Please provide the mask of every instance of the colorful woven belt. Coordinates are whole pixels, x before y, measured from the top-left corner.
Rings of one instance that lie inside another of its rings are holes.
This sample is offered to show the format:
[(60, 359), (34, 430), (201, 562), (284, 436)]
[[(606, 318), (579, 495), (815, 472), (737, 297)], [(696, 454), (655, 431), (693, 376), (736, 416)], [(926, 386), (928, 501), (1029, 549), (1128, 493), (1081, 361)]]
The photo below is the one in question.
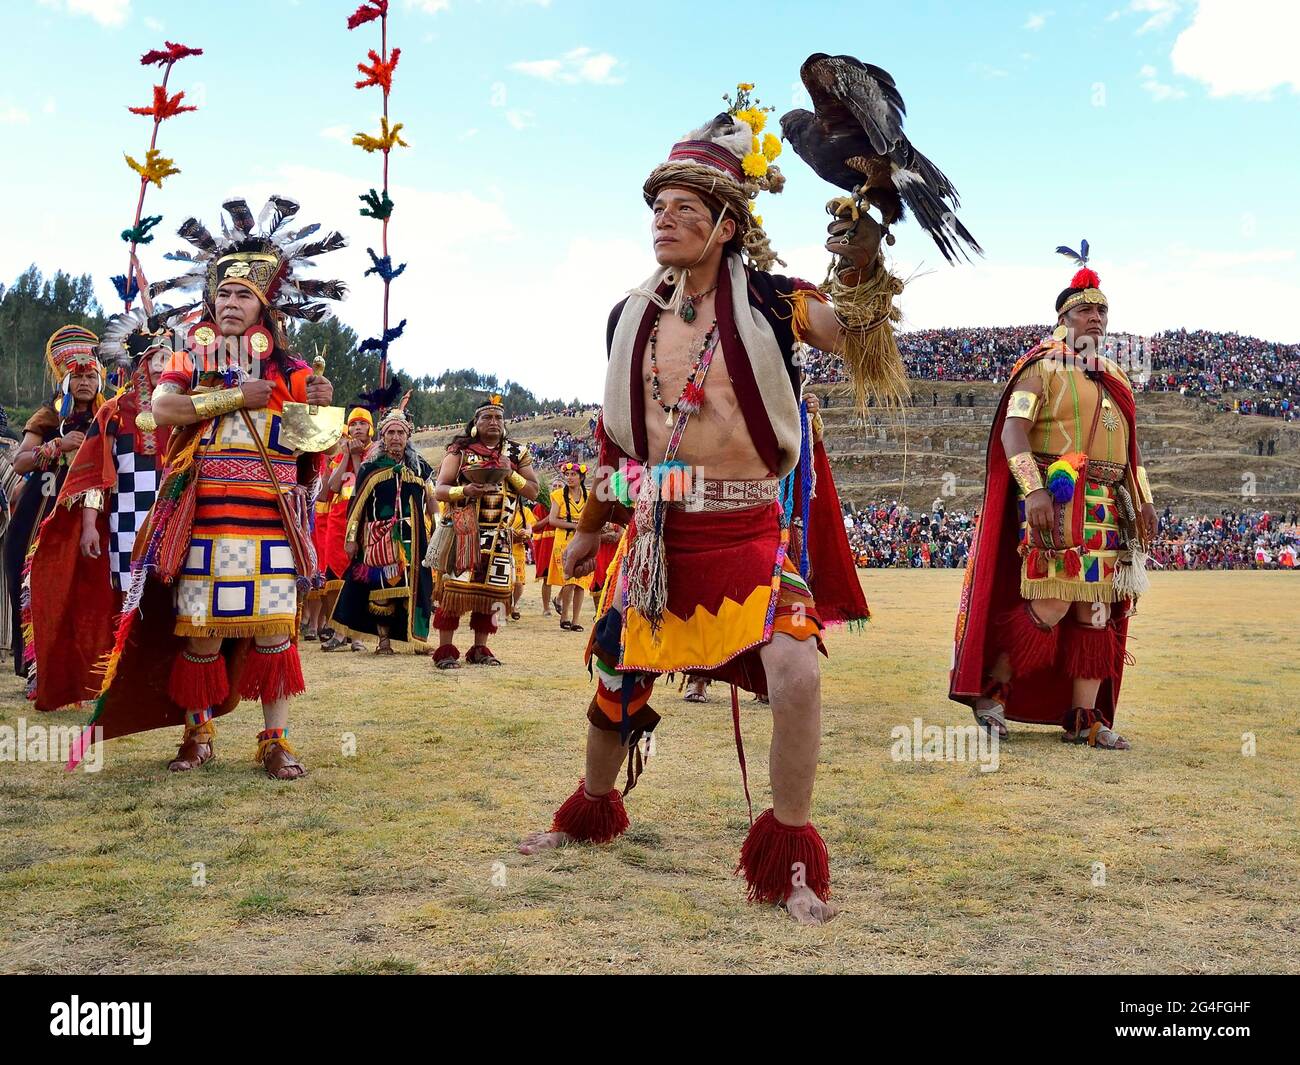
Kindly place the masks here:
[[(200, 466), (200, 476), (203, 480), (214, 481), (264, 484), (268, 482), (266, 464), (259, 458), (214, 457), (202, 459)], [(297, 484), (297, 460), (271, 460), (279, 485), (292, 487)]]

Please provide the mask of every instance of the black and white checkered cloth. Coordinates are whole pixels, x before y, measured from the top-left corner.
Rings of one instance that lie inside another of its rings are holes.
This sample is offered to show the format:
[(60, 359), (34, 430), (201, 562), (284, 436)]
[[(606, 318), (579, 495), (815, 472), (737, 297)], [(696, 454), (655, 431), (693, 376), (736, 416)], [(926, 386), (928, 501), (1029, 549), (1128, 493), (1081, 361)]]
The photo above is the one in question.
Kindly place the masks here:
[(119, 433), (115, 438), (115, 458), (118, 472), (116, 491), (112, 498), (109, 516), (110, 544), (109, 562), (114, 586), (123, 590), (129, 583), (130, 564), (135, 538), (156, 498), (158, 485), (156, 456), (135, 453), (133, 436)]

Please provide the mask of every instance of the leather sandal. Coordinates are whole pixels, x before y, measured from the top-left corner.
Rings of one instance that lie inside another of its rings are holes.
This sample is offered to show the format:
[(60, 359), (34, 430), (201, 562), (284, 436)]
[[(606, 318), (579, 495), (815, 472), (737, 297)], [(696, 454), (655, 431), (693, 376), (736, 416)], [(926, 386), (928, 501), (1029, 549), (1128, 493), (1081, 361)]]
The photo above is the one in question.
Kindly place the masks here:
[(197, 768), (214, 758), (214, 753), (212, 740), (215, 736), (215, 728), (208, 722), (204, 725), (185, 728), (183, 738), (176, 755), (167, 765), (170, 772), (183, 772)]
[(306, 769), (298, 760), (288, 742), (283, 739), (272, 739), (259, 742), (257, 756), (269, 778), (280, 780), (292, 780), (306, 775)]

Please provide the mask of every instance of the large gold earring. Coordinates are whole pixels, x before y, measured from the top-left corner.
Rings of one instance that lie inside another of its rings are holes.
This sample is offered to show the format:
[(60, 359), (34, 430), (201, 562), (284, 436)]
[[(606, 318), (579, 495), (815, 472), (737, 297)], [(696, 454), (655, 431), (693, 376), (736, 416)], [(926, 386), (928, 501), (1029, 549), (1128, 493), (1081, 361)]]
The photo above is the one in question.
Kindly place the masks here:
[(471, 427), (470, 433), (471, 437), (477, 437), (477, 426), (475, 425)]
[(1053, 330), (1052, 335), (1053, 339), (1057, 341), (1064, 341), (1068, 334), (1068, 328), (1064, 324), (1060, 324)]

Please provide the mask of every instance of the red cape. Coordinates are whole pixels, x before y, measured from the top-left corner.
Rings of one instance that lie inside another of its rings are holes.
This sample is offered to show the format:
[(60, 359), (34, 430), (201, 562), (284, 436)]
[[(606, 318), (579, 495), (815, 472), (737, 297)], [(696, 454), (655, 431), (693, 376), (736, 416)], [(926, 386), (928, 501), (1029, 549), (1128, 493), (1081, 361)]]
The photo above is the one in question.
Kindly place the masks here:
[[(806, 531), (810, 571), (809, 580), (819, 615), (826, 625), (868, 621), (870, 615), (844, 526), (844, 516), (823, 442), (814, 436), (813, 457), (815, 484), (813, 496), (810, 502), (809, 527)], [(801, 487), (796, 476), (795, 515), (801, 514)]]
[[(963, 583), (956, 628), (953, 664), (950, 676), (950, 699), (971, 705), (986, 689), (989, 672), (1002, 648), (994, 619), (1023, 601), (1019, 595), (1021, 561), (1018, 551), (1019, 524), (1016, 492), (1000, 437), (1012, 386), (1021, 371), (1045, 356), (1065, 354), (1063, 343), (1045, 339), (1014, 366), (998, 404), (988, 443), (984, 502), (972, 542)], [(1005, 717), (1019, 722), (1060, 725), (1071, 704), (1072, 680), (1053, 669), (1046, 669), (1013, 680)], [(1104, 375), (1110, 395), (1128, 424), (1131, 469), (1137, 466), (1136, 410), (1131, 388), (1123, 378), (1109, 372)], [(1123, 671), (1122, 654), (1115, 681), (1103, 680), (1096, 707), (1108, 725), (1113, 724)], [(1128, 622), (1118, 604), (1113, 604), (1121, 651), (1126, 643)]]
[(73, 500), (93, 488), (108, 492), (116, 488), (117, 473), (113, 450), (114, 433), (108, 423), (116, 416), (120, 397), (104, 402), (71, 464), (54, 509), (40, 528), (31, 563), (31, 614), (37, 671), (34, 698), (39, 711), (50, 711), (96, 697), (101, 681), (94, 671), (112, 647), (113, 619), (118, 610), (118, 597), (111, 584), (108, 554), (109, 533), (106, 511), (97, 516), (102, 550), (98, 558), (85, 558), (80, 551), (82, 508)]

